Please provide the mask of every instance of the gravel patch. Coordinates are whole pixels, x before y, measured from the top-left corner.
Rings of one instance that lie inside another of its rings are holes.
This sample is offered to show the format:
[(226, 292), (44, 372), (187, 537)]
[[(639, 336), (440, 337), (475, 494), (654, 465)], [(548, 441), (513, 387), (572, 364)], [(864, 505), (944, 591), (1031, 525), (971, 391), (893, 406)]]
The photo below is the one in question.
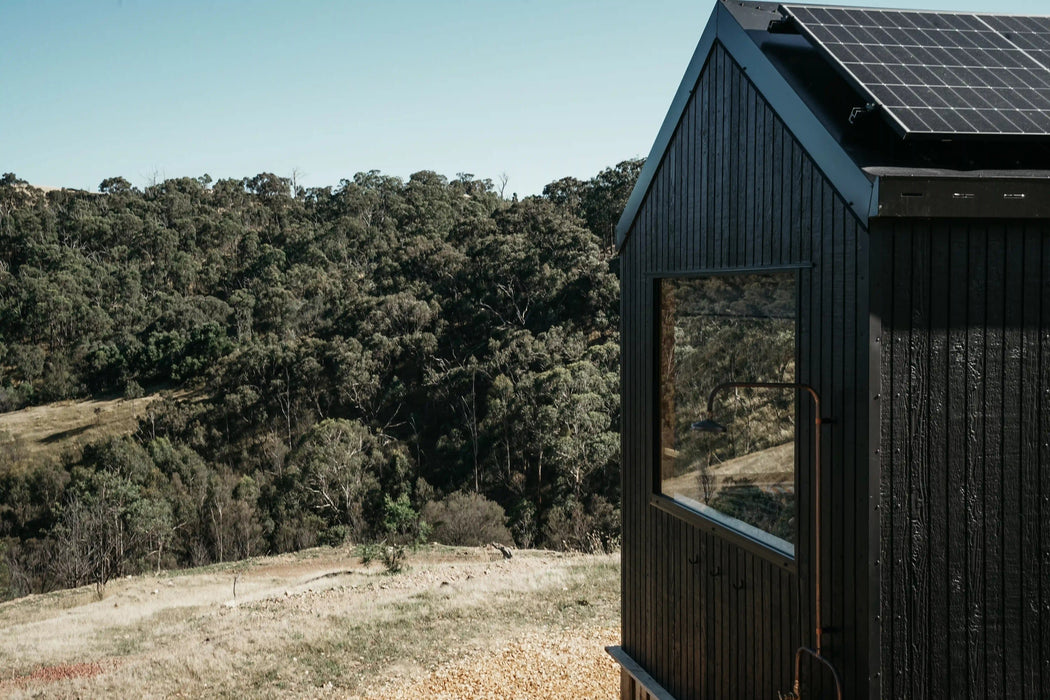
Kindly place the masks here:
[(421, 679), (391, 683), (364, 696), (369, 699), (386, 698), (393, 700), (507, 700), (543, 698), (572, 698), (576, 700), (618, 700), (620, 686), (619, 667), (604, 650), (605, 646), (619, 643), (619, 628), (603, 628), (591, 630), (569, 630), (555, 636), (529, 635), (496, 650), (442, 665)]

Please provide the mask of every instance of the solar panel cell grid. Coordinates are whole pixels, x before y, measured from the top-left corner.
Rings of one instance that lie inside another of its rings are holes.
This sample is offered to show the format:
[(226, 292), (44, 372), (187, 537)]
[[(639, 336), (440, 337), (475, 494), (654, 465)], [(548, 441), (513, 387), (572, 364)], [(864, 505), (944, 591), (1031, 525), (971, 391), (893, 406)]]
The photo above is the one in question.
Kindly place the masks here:
[(989, 135), (1050, 136), (1050, 17), (1013, 17), (959, 13), (919, 12), (787, 5), (782, 8), (835, 63), (863, 94), (882, 107), (903, 135)]

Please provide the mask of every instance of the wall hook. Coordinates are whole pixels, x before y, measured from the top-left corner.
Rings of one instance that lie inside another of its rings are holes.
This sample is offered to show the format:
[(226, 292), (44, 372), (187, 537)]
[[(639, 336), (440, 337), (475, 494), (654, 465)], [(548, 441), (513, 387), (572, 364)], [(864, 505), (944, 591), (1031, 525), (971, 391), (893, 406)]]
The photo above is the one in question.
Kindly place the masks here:
[(709, 575), (712, 577), (718, 577), (722, 575), (722, 570), (720, 565), (709, 570)]
[(740, 580), (737, 582), (732, 584), (733, 588), (738, 591), (742, 590), (747, 586), (744, 580)]
[(689, 558), (688, 561), (691, 565), (695, 565), (699, 563), (700, 561), (700, 556), (701, 555), (697, 554), (692, 557)]

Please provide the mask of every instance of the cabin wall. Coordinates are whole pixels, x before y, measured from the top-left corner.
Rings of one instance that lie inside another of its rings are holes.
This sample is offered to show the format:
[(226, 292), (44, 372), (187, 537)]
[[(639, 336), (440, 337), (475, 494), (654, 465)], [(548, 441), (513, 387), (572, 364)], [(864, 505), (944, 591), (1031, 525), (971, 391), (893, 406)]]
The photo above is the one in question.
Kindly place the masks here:
[(1050, 698), (1050, 222), (906, 221), (872, 224), (872, 258), (876, 281), (872, 294), (875, 317), (880, 320), (880, 419), (881, 551), (879, 559), (881, 599), (882, 696), (886, 698)]
[[(867, 425), (868, 338), (867, 231), (726, 52), (717, 43), (636, 218), (622, 252), (623, 424), (623, 649), (678, 700), (694, 698), (773, 698), (792, 687), (794, 651), (802, 643), (813, 645), (811, 518), (812, 409), (808, 399), (799, 399), (797, 416), (800, 532), (797, 571), (735, 545), (714, 532), (694, 526), (652, 505), (655, 426), (654, 275), (799, 264), (798, 380), (815, 386), (824, 400), (824, 414), (833, 418), (822, 446), (825, 468), (824, 588), (825, 652), (844, 676), (847, 698), (867, 695), (869, 615)], [(832, 697), (826, 690), (806, 697)]]

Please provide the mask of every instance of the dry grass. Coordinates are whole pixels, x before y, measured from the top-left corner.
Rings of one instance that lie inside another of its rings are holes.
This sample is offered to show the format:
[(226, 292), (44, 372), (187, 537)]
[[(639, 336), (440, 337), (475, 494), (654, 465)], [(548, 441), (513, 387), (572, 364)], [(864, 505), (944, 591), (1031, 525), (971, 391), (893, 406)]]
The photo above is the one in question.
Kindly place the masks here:
[[(711, 480), (710, 485), (712, 493), (719, 491), (733, 479), (745, 478), (757, 487), (768, 490), (792, 490), (794, 483), (794, 444), (790, 442), (748, 454), (712, 466), (709, 471)], [(699, 479), (701, 472), (699, 465), (692, 469), (676, 477), (663, 481), (663, 493), (681, 493), (697, 500), (704, 500)]]
[(26, 467), (45, 461), (58, 458), (67, 453), (77, 453), (88, 443), (112, 435), (124, 435), (134, 432), (151, 403), (166, 396), (189, 397), (185, 391), (177, 394), (155, 394), (135, 399), (117, 399), (62, 402), (0, 414), (0, 455), (10, 464), (17, 464)]
[(363, 567), (351, 551), (321, 549), (237, 565), (112, 581), (100, 602), (88, 588), (14, 600), (0, 606), (0, 695), (16, 697), (403, 697), (393, 690), (416, 688), (414, 697), (430, 697), (417, 689), (442, 677), (470, 677), (469, 664), (498, 665), (532, 648), (551, 676), (551, 665), (580, 663), (575, 648), (589, 651), (598, 673), (607, 673), (607, 687), (586, 696), (614, 698), (619, 686), (615, 668), (602, 657), (601, 646), (615, 640), (618, 617), (619, 567), (616, 556), (571, 556), (545, 552), (519, 552), (508, 561), (491, 549), (428, 547), (410, 556), (406, 573), (389, 575), (378, 566)]

